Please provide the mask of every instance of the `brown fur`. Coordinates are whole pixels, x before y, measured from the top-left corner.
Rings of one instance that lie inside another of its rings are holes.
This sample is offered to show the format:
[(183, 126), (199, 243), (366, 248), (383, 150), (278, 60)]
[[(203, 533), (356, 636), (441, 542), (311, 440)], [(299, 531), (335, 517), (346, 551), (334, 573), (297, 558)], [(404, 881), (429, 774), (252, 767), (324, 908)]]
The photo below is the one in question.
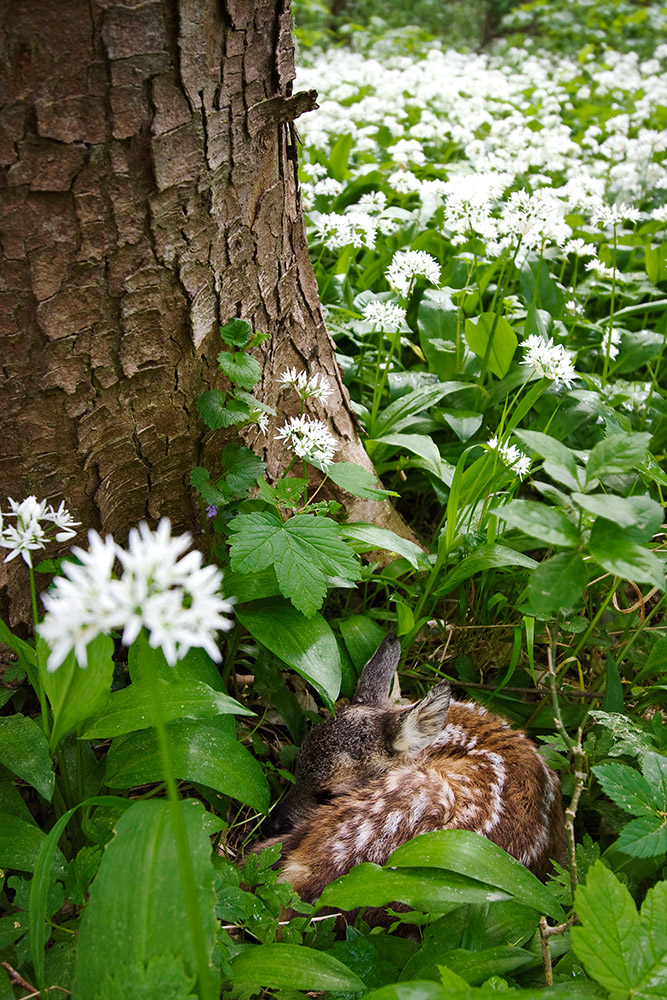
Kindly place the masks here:
[[(444, 829), (468, 829), (484, 834), (544, 879), (551, 859), (564, 862), (564, 826), (558, 779), (523, 732), (512, 730), (506, 721), (471, 703), (450, 702), (448, 682), (437, 684), (422, 701), (410, 707), (392, 707), (388, 702), (389, 664), (396, 666), (400, 649), (396, 638), (389, 636), (366, 667), (360, 681), (364, 704), (354, 703), (310, 733), (300, 753), (297, 784), (284, 798), (273, 825), (278, 836), (257, 849), (281, 839), (283, 874), (305, 900), (316, 900), (326, 885), (364, 860), (383, 864), (393, 850), (420, 833)], [(380, 675), (380, 688), (369, 694), (369, 677)]]

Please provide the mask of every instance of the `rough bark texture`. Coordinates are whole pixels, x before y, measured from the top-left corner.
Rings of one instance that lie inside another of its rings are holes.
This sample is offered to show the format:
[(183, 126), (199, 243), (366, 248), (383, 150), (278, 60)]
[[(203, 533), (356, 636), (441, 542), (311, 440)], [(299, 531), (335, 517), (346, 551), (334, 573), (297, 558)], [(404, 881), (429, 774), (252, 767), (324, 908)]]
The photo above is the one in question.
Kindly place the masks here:
[[(0, 310), (3, 433), (0, 445), (0, 497), (34, 495), (64, 501), (84, 526), (114, 532), (120, 540), (137, 521), (169, 515), (178, 528), (196, 526), (197, 508), (188, 481), (190, 469), (202, 459), (203, 429), (194, 405), (202, 390), (224, 384), (215, 367), (219, 325), (238, 315), (272, 334), (264, 349), (266, 363), (259, 397), (280, 407), (275, 376), (286, 364), (324, 371), (338, 390), (323, 414), (342, 443), (339, 456), (365, 463), (322, 315), (307, 248), (298, 192), (293, 118), (315, 106), (315, 94), (290, 94), (294, 71), (288, 0), (3, 0), (0, 45)], [(18, 560), (10, 564), (6, 595), (13, 621), (22, 616), (23, 575)], [(270, 435), (252, 441), (274, 476), (284, 468), (284, 454)], [(379, 520), (378, 505), (369, 505), (356, 517)]]

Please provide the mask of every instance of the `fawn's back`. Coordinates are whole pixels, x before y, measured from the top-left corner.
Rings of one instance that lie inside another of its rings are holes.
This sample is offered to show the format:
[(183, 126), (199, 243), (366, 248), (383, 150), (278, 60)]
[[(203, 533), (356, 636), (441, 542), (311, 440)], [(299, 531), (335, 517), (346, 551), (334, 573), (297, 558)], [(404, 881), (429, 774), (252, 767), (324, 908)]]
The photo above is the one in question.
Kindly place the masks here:
[(544, 878), (551, 859), (564, 861), (564, 825), (558, 780), (527, 737), (479, 705), (451, 701), (448, 681), (437, 683), (421, 701), (411, 706), (391, 706), (388, 695), (401, 650), (397, 639), (390, 634), (363, 670), (352, 704), (310, 732), (300, 751), (296, 785), (287, 793), (272, 817), (272, 831), (283, 844), (282, 863), (284, 876), (306, 901), (317, 899), (325, 885), (365, 860), (383, 864), (394, 849), (418, 834), (441, 829), (467, 829), (481, 833), (513, 855), (537, 875)]

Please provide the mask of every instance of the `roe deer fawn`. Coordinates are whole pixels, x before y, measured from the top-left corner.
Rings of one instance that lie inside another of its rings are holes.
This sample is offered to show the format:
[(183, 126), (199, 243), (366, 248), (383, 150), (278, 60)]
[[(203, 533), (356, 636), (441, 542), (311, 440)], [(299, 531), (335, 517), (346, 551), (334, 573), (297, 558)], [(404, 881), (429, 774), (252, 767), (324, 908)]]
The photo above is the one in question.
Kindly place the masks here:
[(387, 636), (362, 671), (352, 703), (308, 733), (298, 757), (297, 780), (272, 815), (269, 833), (276, 835), (270, 842), (283, 841), (282, 862), (284, 876), (307, 902), (317, 899), (326, 885), (362, 861), (383, 864), (394, 849), (422, 832), (446, 829), (476, 830), (506, 850), (542, 879), (552, 859), (564, 862), (564, 824), (558, 780), (523, 733), (510, 728), (507, 722), (473, 703), (451, 701), (448, 681), (436, 683), (422, 700), (411, 706), (392, 706), (388, 695), (400, 656), (400, 643), (393, 633)]

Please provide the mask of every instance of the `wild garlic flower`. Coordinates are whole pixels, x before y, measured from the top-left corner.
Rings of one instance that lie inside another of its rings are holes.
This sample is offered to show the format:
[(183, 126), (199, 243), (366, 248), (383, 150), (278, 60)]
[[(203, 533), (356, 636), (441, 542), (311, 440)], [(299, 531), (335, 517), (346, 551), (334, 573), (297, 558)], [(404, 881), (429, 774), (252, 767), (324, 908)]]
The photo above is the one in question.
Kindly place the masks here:
[(521, 363), (532, 368), (535, 374), (554, 380), (554, 387), (558, 388), (563, 385), (569, 388), (576, 377), (577, 373), (571, 362), (569, 354), (563, 346), (555, 343), (552, 338), (545, 339), (542, 335), (533, 334), (529, 336), (523, 344), (524, 356)]
[(322, 421), (302, 416), (289, 418), (277, 432), (277, 437), (284, 440), (297, 456), (308, 461), (313, 461), (325, 468), (333, 461), (333, 457), (337, 449), (336, 440)]
[[(202, 566), (202, 554), (196, 550), (185, 552), (193, 544), (189, 532), (172, 538), (169, 518), (163, 518), (154, 532), (144, 523), (130, 531), (127, 551), (117, 545), (110, 535), (104, 540), (94, 531), (88, 532), (89, 552), (77, 547), (72, 550), (79, 563), (63, 562), (63, 576), (55, 578), (53, 589), (41, 597), (47, 613), (38, 631), (51, 647), (47, 670), (57, 670), (72, 649), (80, 666), (87, 666), (86, 647), (92, 639), (113, 629), (122, 630), (122, 641), (129, 646), (144, 627), (149, 634), (149, 645), (161, 648), (168, 663), (173, 666), (193, 647), (203, 647), (215, 661), (220, 661), (221, 655), (215, 640), (216, 631), (231, 629), (233, 622), (224, 615), (231, 613), (233, 602), (220, 596), (222, 574), (216, 566)], [(123, 568), (120, 577), (113, 576), (117, 559)]]
[(601, 202), (592, 215), (592, 220), (593, 224), (600, 223), (605, 227), (613, 227), (624, 221), (635, 222), (639, 221), (641, 213), (638, 209), (623, 202), (612, 205), (606, 205)]
[(607, 356), (612, 360), (618, 356), (621, 339), (621, 330), (612, 327), (608, 329), (603, 338), (601, 346), (601, 352), (603, 356)]
[(433, 256), (424, 251), (408, 251), (397, 251), (385, 273), (386, 279), (399, 295), (404, 298), (408, 295), (416, 278), (423, 277), (439, 287), (440, 281), (440, 265)]
[(294, 388), (302, 400), (315, 399), (325, 402), (333, 391), (327, 376), (322, 373), (316, 373), (310, 377), (306, 371), (297, 371), (295, 367), (291, 367), (282, 372), (278, 380), (285, 386), (289, 386)]
[(523, 453), (516, 445), (510, 445), (500, 442), (495, 434), (487, 443), (487, 448), (496, 452), (505, 466), (512, 471), (522, 480), (529, 470), (530, 466), (530, 458)]
[(622, 273), (617, 269), (611, 266), (607, 266), (603, 262), (596, 258), (587, 262), (585, 265), (586, 270), (595, 274), (598, 278), (606, 280), (624, 280)]
[(405, 320), (406, 314), (405, 309), (393, 303), (387, 302), (376, 301), (368, 302), (363, 308), (362, 313), (365, 320), (372, 325), (372, 328), (384, 332), (393, 332), (399, 329)]
[(44, 500), (38, 501), (33, 494), (19, 503), (8, 497), (11, 511), (5, 513), (4, 518), (17, 518), (14, 523), (3, 525), (2, 515), (0, 512), (0, 547), (12, 549), (4, 561), (8, 562), (20, 554), (28, 566), (32, 566), (31, 552), (45, 548), (46, 544), (54, 540), (60, 542), (68, 540), (76, 535), (75, 528), (81, 524), (73, 520), (71, 515), (62, 502), (56, 510)]

